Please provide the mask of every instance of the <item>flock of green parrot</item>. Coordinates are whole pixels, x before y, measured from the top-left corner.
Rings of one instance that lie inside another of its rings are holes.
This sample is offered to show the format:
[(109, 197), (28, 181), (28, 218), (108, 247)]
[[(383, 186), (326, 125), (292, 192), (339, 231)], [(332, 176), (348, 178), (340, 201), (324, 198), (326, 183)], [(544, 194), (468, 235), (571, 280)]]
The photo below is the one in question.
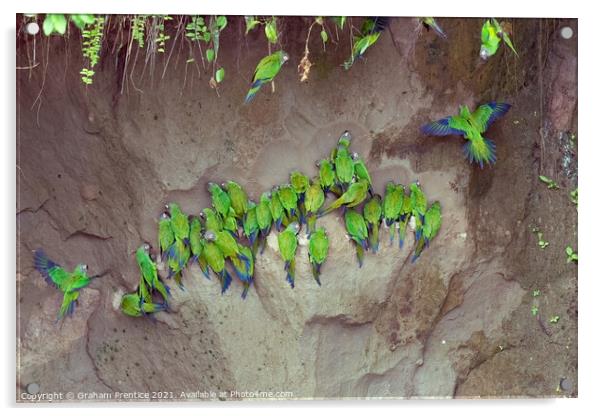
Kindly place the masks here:
[[(124, 314), (135, 317), (146, 316), (169, 309), (170, 288), (165, 282), (172, 279), (183, 290), (182, 273), (189, 264), (197, 263), (206, 277), (217, 276), (223, 294), (231, 285), (233, 272), (243, 285), (242, 298), (246, 297), (253, 283), (256, 257), (265, 249), (267, 237), (272, 230), (277, 233), (278, 251), (283, 261), (287, 281), (293, 288), (295, 283), (295, 265), (300, 234), (305, 225), (308, 239), (308, 253), (314, 279), (320, 285), (321, 267), (327, 259), (329, 250), (329, 237), (324, 227), (317, 227), (317, 219), (332, 212), (341, 211), (349, 239), (355, 248), (358, 264), (362, 267), (366, 251), (378, 252), (381, 225), (388, 230), (389, 243), (393, 244), (397, 231), (399, 247), (403, 246), (408, 226), (415, 232), (413, 263), (439, 232), (441, 225), (441, 207), (438, 201), (429, 205), (418, 180), (407, 187), (392, 181), (388, 182), (383, 196), (374, 192), (371, 176), (363, 160), (350, 149), (351, 135), (345, 130), (329, 157), (317, 162), (318, 174), (311, 179), (300, 171), (292, 171), (288, 182), (262, 194), (257, 203), (249, 198), (245, 190), (237, 182), (229, 181), (221, 185), (208, 183), (212, 206), (203, 209), (199, 215), (186, 215), (176, 203), (167, 204), (159, 219), (158, 254), (146, 242), (136, 250), (136, 260), (141, 273), (138, 288), (122, 297), (120, 307)], [(490, 102), (480, 106), (472, 113), (466, 105), (460, 106), (459, 115), (446, 117), (422, 126), (422, 133), (438, 136), (459, 135), (465, 138), (464, 153), (470, 163), (476, 163), (482, 168), (485, 163), (492, 165), (497, 160), (495, 143), (483, 135), (494, 121), (506, 114), (510, 107), (508, 103)], [(87, 276), (87, 265), (79, 264), (71, 273), (49, 259), (41, 249), (34, 252), (34, 265), (47, 281), (63, 293), (63, 300), (58, 315), (59, 320), (72, 313), (79, 296), (79, 291), (100, 275)], [(264, 84), (271, 82), (289, 58), (281, 49), (262, 59), (257, 67), (244, 103), (249, 103)], [(346, 70), (376, 41), (388, 23), (388, 18), (367, 18), (362, 27), (362, 36), (355, 41), (352, 56), (345, 64)], [(481, 56), (485, 59), (495, 54), (502, 40), (515, 52), (507, 30), (492, 18), (483, 25)], [(419, 22), (445, 39), (445, 34), (433, 18), (421, 18)], [(167, 268), (167, 274), (160, 277), (158, 264)], [(329, 194), (335, 195), (335, 200), (325, 206)]]

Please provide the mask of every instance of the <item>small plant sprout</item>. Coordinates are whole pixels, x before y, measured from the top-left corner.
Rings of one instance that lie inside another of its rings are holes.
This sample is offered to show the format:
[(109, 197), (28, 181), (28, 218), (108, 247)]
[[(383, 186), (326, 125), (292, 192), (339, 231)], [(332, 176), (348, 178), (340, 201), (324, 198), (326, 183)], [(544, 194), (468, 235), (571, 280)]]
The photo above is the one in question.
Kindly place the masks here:
[(570, 195), (571, 202), (578, 206), (578, 188), (576, 188), (572, 191), (571, 191), (569, 195)]
[(539, 310), (538, 306), (534, 305), (531, 308), (531, 312), (533, 316), (537, 316), (539, 311)]
[(551, 323), (554, 324), (558, 323), (560, 317), (557, 315), (553, 316), (549, 319), (550, 324)]
[(577, 252), (574, 251), (571, 246), (567, 246), (565, 250), (565, 251), (567, 255), (567, 263), (570, 263), (571, 261), (575, 262), (578, 262), (578, 256)]
[(546, 184), (549, 190), (550, 189), (559, 189), (559, 187), (556, 182), (549, 178), (543, 175), (539, 175), (539, 180)]
[(538, 297), (540, 294), (540, 290), (536, 289), (537, 290), (533, 290), (532, 295), (534, 297)]
[(549, 245), (549, 242), (544, 240), (543, 238), (543, 234), (541, 231), (537, 231), (538, 243), (539, 247), (543, 250), (544, 249)]

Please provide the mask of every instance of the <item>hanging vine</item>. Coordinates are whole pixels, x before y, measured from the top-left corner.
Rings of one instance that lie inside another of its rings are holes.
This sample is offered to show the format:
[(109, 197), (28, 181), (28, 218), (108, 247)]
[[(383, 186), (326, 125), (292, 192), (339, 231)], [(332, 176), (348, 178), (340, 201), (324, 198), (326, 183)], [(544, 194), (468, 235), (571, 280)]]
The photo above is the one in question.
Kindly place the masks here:
[(87, 60), (87, 65), (84, 66), (80, 72), (84, 84), (89, 85), (93, 83), (93, 77), (95, 73), (93, 69), (98, 62), (100, 58), (101, 43), (103, 35), (105, 18), (102, 16), (96, 16), (92, 23), (85, 25), (82, 31), (82, 53), (85, 60)]

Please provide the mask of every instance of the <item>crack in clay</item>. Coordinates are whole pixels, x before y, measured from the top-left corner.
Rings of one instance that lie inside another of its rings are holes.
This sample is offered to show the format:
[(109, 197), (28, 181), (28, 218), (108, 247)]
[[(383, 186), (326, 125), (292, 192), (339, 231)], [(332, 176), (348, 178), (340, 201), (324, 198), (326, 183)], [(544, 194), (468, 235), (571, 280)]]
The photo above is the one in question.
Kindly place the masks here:
[(113, 236), (105, 236), (81, 229), (74, 232), (68, 235), (63, 241), (66, 241), (79, 236), (80, 237), (89, 238), (89, 239), (105, 241), (113, 238)]

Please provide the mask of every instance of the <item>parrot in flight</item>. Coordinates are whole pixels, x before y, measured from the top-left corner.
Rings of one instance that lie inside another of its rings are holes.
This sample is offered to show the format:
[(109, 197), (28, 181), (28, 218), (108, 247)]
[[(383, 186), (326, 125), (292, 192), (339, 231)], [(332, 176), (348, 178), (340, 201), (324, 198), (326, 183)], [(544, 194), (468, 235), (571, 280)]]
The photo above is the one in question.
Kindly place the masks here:
[(364, 218), (368, 228), (368, 234), (370, 246), (373, 252), (376, 253), (379, 247), (379, 232), (382, 216), (382, 199), (380, 195), (376, 194), (365, 204), (363, 210)]
[(481, 30), (481, 42), (480, 57), (484, 60), (486, 60), (497, 52), (502, 39), (513, 52), (517, 57), (518, 54), (514, 47), (507, 30), (502, 26), (506, 23), (499, 24), (495, 18), (490, 20), (486, 20)]
[(421, 236), (418, 240), (412, 260), (413, 263), (418, 259), (424, 248), (429, 246), (430, 241), (437, 235), (441, 226), (441, 210), (439, 202), (434, 202), (428, 209), (425, 214), (424, 222)]
[(482, 169), (484, 163), (493, 164), (496, 162), (496, 155), (494, 142), (482, 136), (494, 121), (500, 118), (507, 113), (512, 105), (505, 103), (499, 103), (495, 101), (479, 106), (472, 114), (467, 106), (461, 105), (459, 115), (455, 116), (450, 116), (427, 124), (422, 127), (422, 132), (426, 134), (438, 136), (457, 135), (463, 135), (467, 142), (464, 146), (464, 153), (468, 160), (479, 164)]
[(395, 232), (395, 224), (399, 219), (400, 212), (403, 204), (404, 194), (405, 193), (403, 185), (397, 184), (390, 180), (386, 185), (383, 206), (383, 215), (386, 227), (390, 228), (389, 229), (390, 245), (394, 244), (393, 243)]
[(336, 200), (327, 208), (319, 216), (323, 216), (340, 207), (344, 206), (347, 208), (351, 208), (356, 206), (362, 203), (365, 199), (367, 195), (369, 186), (367, 181), (361, 179), (360, 181), (352, 183), (348, 190)]
[(347, 231), (351, 239), (355, 244), (357, 257), (360, 269), (363, 264), (365, 250), (368, 250), (368, 232), (366, 223), (363, 216), (354, 210), (347, 210), (345, 214), (345, 223)]
[(136, 317), (140, 317), (145, 315), (167, 310), (167, 305), (165, 304), (152, 303), (147, 302), (137, 293), (130, 293), (124, 295), (121, 300), (120, 304), (120, 308), (123, 313), (129, 316)]
[(102, 275), (88, 276), (87, 273), (88, 266), (84, 264), (79, 264), (74, 268), (73, 272), (69, 272), (59, 265), (47, 257), (43, 250), (39, 249), (34, 252), (34, 264), (35, 268), (45, 279), (49, 284), (60, 290), (63, 294), (63, 300), (58, 315), (57, 321), (74, 312), (75, 304), (79, 297), (79, 290), (89, 285), (92, 279), (100, 277)]
[(288, 61), (289, 57), (287, 53), (281, 50), (279, 50), (261, 59), (256, 68), (255, 71), (252, 84), (245, 98), (245, 104), (249, 104), (259, 90), (263, 85), (271, 82), (279, 72), (283, 64)]
[(327, 235), (325, 229), (322, 227), (311, 233), (309, 240), (309, 246), (308, 253), (310, 264), (311, 262), (313, 276), (317, 283), (321, 286), (320, 276), (321, 270), (320, 272), (321, 266), (325, 261), (327, 257), (329, 249), (329, 240)]
[(294, 288), (295, 270), (295, 257), (298, 244), (297, 235), (300, 230), (300, 226), (298, 222), (292, 221), (287, 227), (287, 228), (278, 235), (278, 245), (280, 254), (285, 263), (284, 269), (287, 273), (286, 279), (292, 288)]
[(423, 17), (418, 19), (420, 20), (420, 21), (424, 27), (428, 30), (433, 29), (436, 34), (440, 37), (446, 40), (447, 36), (437, 23), (435, 19), (432, 17)]

